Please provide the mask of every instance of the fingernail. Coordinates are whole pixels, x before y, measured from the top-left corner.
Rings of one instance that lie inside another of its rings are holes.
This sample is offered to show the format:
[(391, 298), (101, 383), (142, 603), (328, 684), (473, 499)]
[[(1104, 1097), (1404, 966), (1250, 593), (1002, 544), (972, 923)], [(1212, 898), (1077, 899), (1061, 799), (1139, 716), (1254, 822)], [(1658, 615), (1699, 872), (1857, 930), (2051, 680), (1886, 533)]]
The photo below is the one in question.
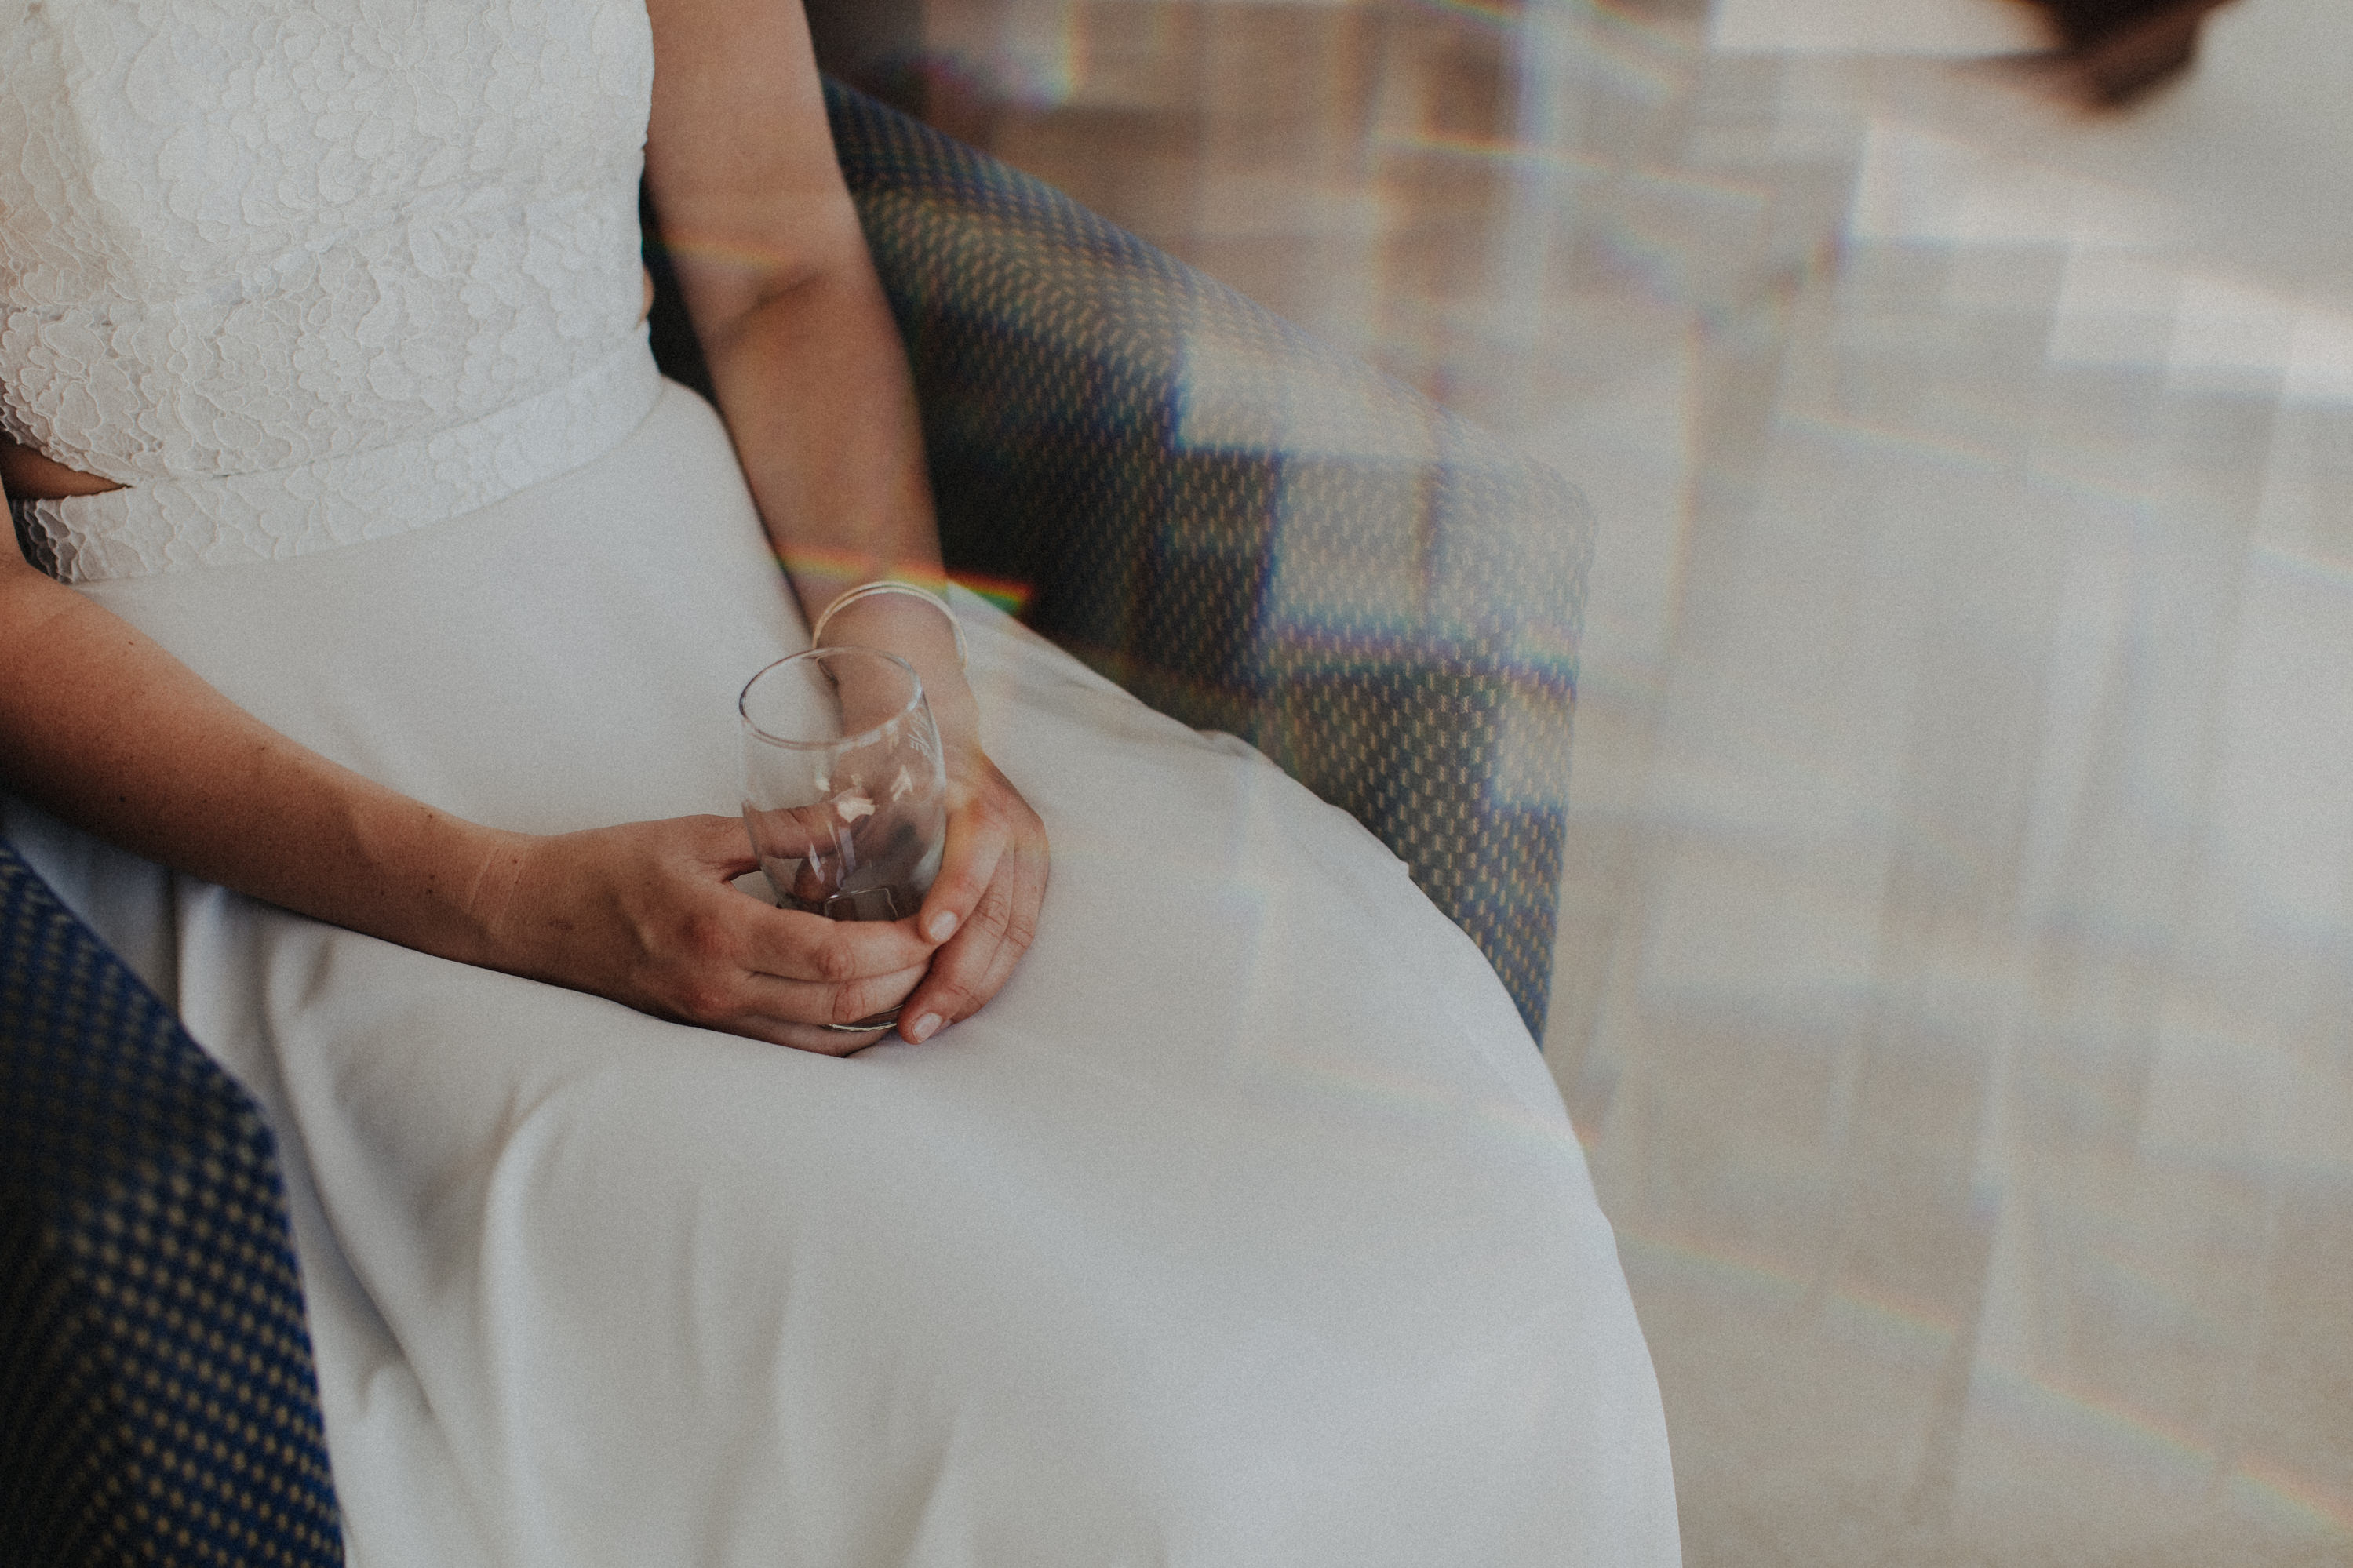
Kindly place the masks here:
[(952, 910), (944, 910), (933, 918), (929, 927), (930, 939), (935, 942), (944, 942), (954, 933), (957, 925), (957, 918)]
[(938, 1015), (927, 1013), (919, 1017), (913, 1026), (912, 1037), (913, 1042), (920, 1043), (929, 1038), (940, 1026), (942, 1020)]

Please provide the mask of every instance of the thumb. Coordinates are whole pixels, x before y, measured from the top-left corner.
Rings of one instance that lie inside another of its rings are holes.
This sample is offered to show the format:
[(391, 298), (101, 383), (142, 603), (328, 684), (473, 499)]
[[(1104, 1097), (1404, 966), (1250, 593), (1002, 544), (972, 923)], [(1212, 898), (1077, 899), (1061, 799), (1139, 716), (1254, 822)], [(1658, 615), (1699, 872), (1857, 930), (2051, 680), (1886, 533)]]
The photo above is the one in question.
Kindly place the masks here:
[(759, 860), (753, 851), (746, 826), (739, 817), (706, 815), (686, 819), (691, 850), (697, 861), (719, 879), (732, 879), (759, 867)]

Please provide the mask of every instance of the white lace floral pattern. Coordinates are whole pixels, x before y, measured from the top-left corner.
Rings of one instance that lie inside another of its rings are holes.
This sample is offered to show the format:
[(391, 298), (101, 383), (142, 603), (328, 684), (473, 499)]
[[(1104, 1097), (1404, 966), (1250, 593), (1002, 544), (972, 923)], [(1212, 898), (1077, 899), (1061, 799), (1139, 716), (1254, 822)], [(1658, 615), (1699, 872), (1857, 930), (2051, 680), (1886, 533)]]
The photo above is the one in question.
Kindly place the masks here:
[(641, 296), (636, 198), (651, 76), (650, 32), (639, 0), (0, 0), (0, 429), (56, 460), (128, 486), (108, 495), (18, 509), (36, 553), (69, 581), (172, 570), (335, 547), (470, 510), (589, 458), (628, 432), (650, 404), (655, 383), (637, 322)]

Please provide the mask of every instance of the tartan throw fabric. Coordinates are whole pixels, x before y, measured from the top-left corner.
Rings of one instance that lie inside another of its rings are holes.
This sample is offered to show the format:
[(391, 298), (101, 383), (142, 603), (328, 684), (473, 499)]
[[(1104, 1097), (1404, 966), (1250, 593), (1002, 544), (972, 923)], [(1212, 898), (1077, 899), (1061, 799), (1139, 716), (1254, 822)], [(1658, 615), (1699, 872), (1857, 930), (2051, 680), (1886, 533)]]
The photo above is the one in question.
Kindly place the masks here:
[(0, 841), (0, 1563), (53, 1568), (118, 1568), (123, 1564), (341, 1564), (343, 1553), (301, 1295), (272, 1138), (252, 1101), (182, 1030), (165, 1005), (69, 911), (11, 847)]
[(1007, 582), (1027, 596), (1026, 620), (1163, 710), (1194, 726), (1239, 733), (1388, 844), (1432, 900), (1479, 943), (1540, 1040), (1552, 967), (1575, 658), (1593, 525), (1582, 500), (1560, 477), (1032, 180), (836, 83), (827, 85), (836, 147), (914, 364), (944, 543), (953, 568)]

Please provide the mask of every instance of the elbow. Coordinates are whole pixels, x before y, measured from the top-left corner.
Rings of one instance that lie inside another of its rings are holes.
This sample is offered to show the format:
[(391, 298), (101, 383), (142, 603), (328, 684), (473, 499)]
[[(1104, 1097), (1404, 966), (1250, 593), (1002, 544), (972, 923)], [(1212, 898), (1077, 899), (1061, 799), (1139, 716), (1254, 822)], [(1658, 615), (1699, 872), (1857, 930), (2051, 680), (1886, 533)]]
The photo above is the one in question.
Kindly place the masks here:
[(800, 209), (789, 234), (772, 224), (662, 224), (660, 237), (695, 332), (714, 374), (750, 341), (764, 337), (765, 321), (797, 315), (805, 303), (871, 278), (871, 271), (855, 208), (844, 193), (818, 210)]

